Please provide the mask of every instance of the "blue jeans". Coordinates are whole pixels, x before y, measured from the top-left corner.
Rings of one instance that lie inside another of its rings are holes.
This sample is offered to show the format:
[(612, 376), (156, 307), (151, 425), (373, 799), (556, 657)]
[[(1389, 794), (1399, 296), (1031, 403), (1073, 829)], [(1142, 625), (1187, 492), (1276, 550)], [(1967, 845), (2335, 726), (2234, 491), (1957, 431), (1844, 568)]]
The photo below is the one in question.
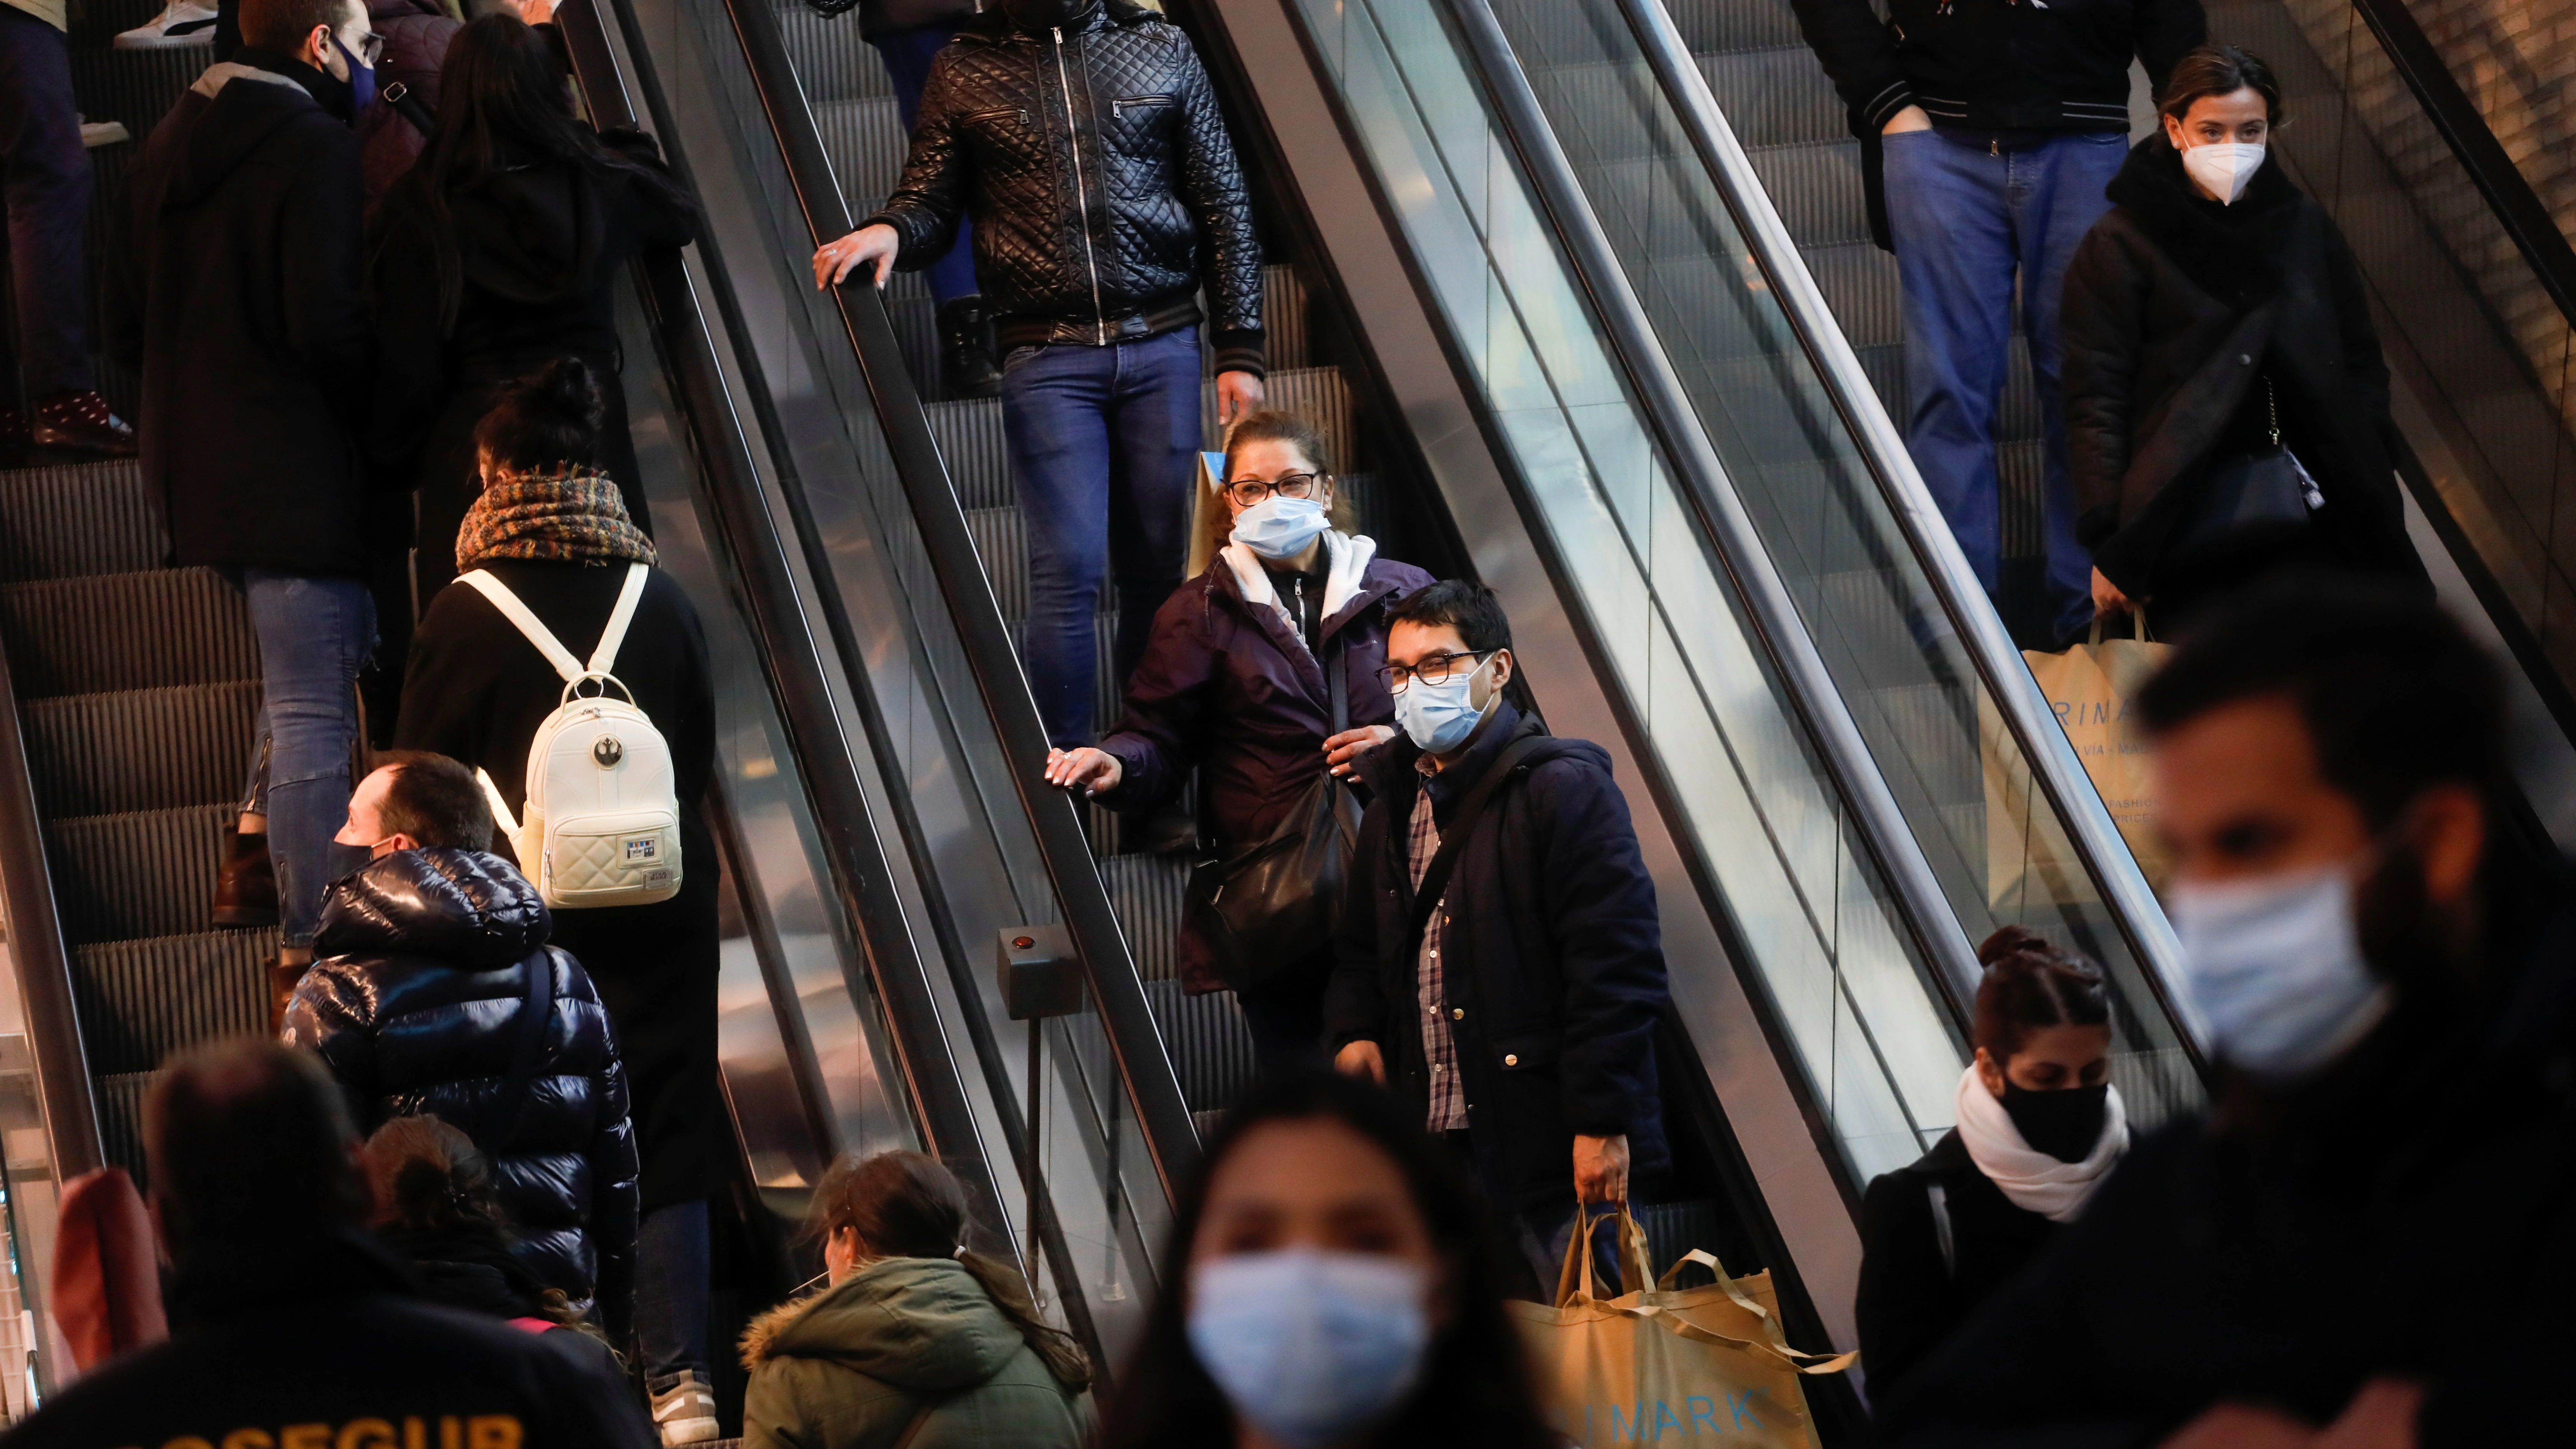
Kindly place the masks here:
[(1202, 426), (1202, 367), (1195, 326), (1109, 346), (1062, 345), (1016, 348), (1005, 361), (1002, 410), (1030, 559), (1029, 615), (1024, 628), (1023, 666), (1051, 743), (1065, 749), (1092, 743), (1096, 672), (1094, 616), (1105, 571), (1119, 589), (1119, 615), (1112, 661), (1121, 686), (1142, 656), (1155, 612), (1181, 580)]
[(7, 240), (17, 331), (14, 342), (0, 326), (0, 408), (15, 404), (10, 388), (21, 383), (30, 401), (50, 394), (88, 390), (95, 386), (87, 331), (88, 292), (83, 248), (93, 176), (80, 136), (65, 34), (15, 6), (0, 5), (0, 201), (5, 201)]
[(295, 947), (310, 946), (326, 889), (339, 875), (365, 862), (366, 851), (333, 843), (347, 817), (353, 755), (358, 737), (357, 677), (375, 644), (373, 596), (361, 578), (289, 574), (249, 567), (235, 580), (247, 599), (261, 663), (263, 690), (251, 767), (250, 797), (259, 801), (264, 772), (269, 849), (276, 875), (283, 943)]
[(689, 1369), (712, 1382), (707, 1337), (711, 1257), (708, 1203), (698, 1200), (665, 1205), (642, 1216), (636, 1247), (636, 1296), (634, 1318), (638, 1353), (647, 1382), (658, 1393), (679, 1373)]
[(2060, 304), (2065, 274), (2078, 243), (2109, 206), (2104, 190), (2128, 155), (2124, 134), (2074, 132), (2024, 136), (2021, 150), (1992, 146), (1988, 134), (1936, 129), (1884, 137), (1885, 200), (1902, 283), (1910, 408), (1905, 432), (1909, 451), (1965, 555), (1991, 597), (2000, 587), (2000, 509), (1994, 426), (2006, 374), (2016, 277), (2041, 411), (2046, 590), (2050, 614), (2061, 638), (2090, 620), (2090, 554), (2075, 541), (2060, 381)]
[[(920, 101), (934, 57), (955, 37), (963, 22), (949, 22), (879, 36), (870, 42), (878, 52), (892, 81), (898, 112), (908, 135), (916, 124)], [(935, 302), (941, 305), (980, 293), (974, 267), (971, 221), (961, 217), (954, 243), (946, 254), (927, 268), (926, 282)]]

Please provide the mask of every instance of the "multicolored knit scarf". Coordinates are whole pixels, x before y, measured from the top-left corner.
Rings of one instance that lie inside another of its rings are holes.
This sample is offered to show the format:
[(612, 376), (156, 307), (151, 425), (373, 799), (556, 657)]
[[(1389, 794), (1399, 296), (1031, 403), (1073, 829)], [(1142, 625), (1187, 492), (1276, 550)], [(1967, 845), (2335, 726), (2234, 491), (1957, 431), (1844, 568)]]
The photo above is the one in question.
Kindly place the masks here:
[(621, 561), (657, 563), (655, 547), (632, 522), (616, 482), (593, 469), (567, 464), (545, 469), (504, 473), (488, 485), (461, 522), (456, 544), (456, 567), (461, 574), (497, 559), (599, 564)]

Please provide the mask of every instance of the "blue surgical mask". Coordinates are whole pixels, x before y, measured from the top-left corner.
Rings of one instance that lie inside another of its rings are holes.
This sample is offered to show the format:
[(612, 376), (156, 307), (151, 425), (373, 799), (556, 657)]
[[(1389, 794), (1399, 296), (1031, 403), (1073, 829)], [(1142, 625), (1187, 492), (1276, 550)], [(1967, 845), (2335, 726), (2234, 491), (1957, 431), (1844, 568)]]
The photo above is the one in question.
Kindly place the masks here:
[(2177, 885), (2170, 913), (2182, 945), (2188, 995), (2215, 1055), (2258, 1077), (2281, 1080), (2303, 1076), (2326, 1064), (2364, 1036), (2387, 1012), (2392, 992), (2366, 965), (2355, 914), (2351, 869), (2336, 866), (2239, 882)]
[(1453, 674), (1441, 684), (1429, 684), (1415, 678), (1394, 700), (1396, 721), (1414, 743), (1429, 754), (1444, 754), (1462, 745), (1480, 721), (1485, 710), (1471, 705), (1473, 679), (1496, 657), (1490, 653), (1474, 670)]
[(1316, 1449), (1347, 1439), (1398, 1407), (1419, 1378), (1430, 1340), (1426, 1274), (1419, 1266), (1379, 1256), (1301, 1248), (1221, 1257), (1191, 1269), (1188, 1339), (1199, 1361), (1243, 1420), (1290, 1449)]
[(331, 38), (334, 46), (342, 56), (349, 70), (349, 83), (351, 90), (351, 107), (350, 118), (353, 122), (367, 111), (376, 96), (376, 78), (374, 68), (362, 63), (358, 56), (347, 49), (334, 34)]
[(1296, 556), (1331, 526), (1320, 500), (1290, 498), (1275, 493), (1237, 514), (1231, 539), (1268, 559), (1281, 560)]

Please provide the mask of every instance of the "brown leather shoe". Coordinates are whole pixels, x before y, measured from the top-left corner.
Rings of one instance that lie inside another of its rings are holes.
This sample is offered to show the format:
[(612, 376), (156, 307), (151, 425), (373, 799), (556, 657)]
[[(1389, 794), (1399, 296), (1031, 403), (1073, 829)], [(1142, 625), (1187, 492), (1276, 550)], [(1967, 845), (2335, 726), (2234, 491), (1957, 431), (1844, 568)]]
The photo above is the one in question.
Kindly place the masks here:
[(224, 828), (223, 852), (213, 902), (213, 923), (220, 928), (267, 928), (279, 924), (278, 894), (266, 834), (244, 835), (238, 832), (238, 820)]
[(272, 1038), (282, 1035), (283, 1020), (296, 988), (312, 964), (309, 960), (290, 964), (277, 957), (271, 957), (266, 965), (270, 1001), (269, 1031)]

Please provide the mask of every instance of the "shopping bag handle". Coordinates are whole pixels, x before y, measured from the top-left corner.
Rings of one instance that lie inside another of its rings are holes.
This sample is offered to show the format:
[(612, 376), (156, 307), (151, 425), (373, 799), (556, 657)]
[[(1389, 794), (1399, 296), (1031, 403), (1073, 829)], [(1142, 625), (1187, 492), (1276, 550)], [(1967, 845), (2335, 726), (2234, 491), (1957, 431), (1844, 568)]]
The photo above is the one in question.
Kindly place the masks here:
[[(1597, 1280), (1592, 1267), (1591, 1236), (1596, 1224), (1613, 1219), (1610, 1213), (1594, 1214), (1590, 1205), (1578, 1203), (1579, 1231), (1570, 1234), (1567, 1256), (1561, 1267), (1554, 1306), (1565, 1307), (1576, 1301), (1576, 1288), (1582, 1301), (1598, 1301)], [(1621, 1201), (1616, 1211), (1622, 1295), (1642, 1290), (1650, 1284), (1651, 1265), (1644, 1255), (1643, 1230), (1637, 1225), (1626, 1202)]]
[[(2143, 606), (2133, 605), (2128, 612), (2133, 626), (2133, 639), (2137, 642), (2148, 642), (2148, 635), (2145, 623)], [(2098, 647), (2103, 641), (2103, 628), (2101, 616), (2097, 615), (2091, 623), (2088, 640), (2088, 645)]]
[[(1837, 1355), (1822, 1355), (1796, 1350), (1779, 1343), (1738, 1338), (1716, 1332), (1668, 1313), (1661, 1315), (1676, 1334), (1699, 1341), (1719, 1343), (1752, 1352), (1801, 1374), (1824, 1374), (1842, 1371), (1858, 1358), (1856, 1350)], [(1707, 1268), (1732, 1302), (1777, 1331), (1777, 1326), (1769, 1312), (1744, 1294), (1718, 1258), (1703, 1249), (1692, 1249), (1679, 1256), (1657, 1281), (1657, 1288), (1669, 1292), (1682, 1269), (1695, 1264)]]

